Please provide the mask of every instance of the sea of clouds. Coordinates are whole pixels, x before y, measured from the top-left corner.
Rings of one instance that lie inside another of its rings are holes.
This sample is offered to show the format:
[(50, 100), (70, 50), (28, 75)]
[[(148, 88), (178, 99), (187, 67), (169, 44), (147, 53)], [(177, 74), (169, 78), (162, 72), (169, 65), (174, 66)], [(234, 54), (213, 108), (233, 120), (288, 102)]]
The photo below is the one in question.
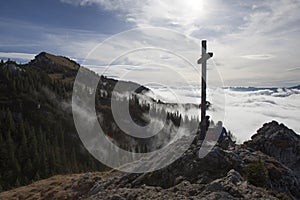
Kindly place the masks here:
[[(240, 89), (232, 88), (216, 88), (214, 89), (209, 89), (207, 100), (211, 102), (213, 109), (208, 113), (214, 121), (223, 121), (224, 126), (236, 136), (238, 143), (249, 140), (263, 124), (274, 120), (284, 124), (299, 134), (300, 132), (300, 89), (272, 88), (259, 89), (239, 88)], [(194, 96), (189, 91), (184, 88), (177, 88), (178, 92), (176, 94), (182, 95), (182, 97), (187, 102), (200, 103), (200, 89), (199, 92), (199, 96)], [(172, 98), (165, 89), (154, 88), (154, 91), (161, 96), (167, 98), (168, 101), (172, 101)]]
[[(212, 103), (212, 109), (208, 113), (208, 114), (214, 122), (223, 121), (224, 126), (236, 136), (238, 143), (249, 140), (263, 124), (275, 120), (285, 125), (299, 134), (300, 132), (300, 89), (276, 88), (208, 88), (207, 100)], [(187, 87), (162, 87), (158, 85), (148, 85), (154, 93), (154, 98), (161, 99), (167, 102), (182, 103), (194, 103), (199, 104), (201, 100), (200, 89), (191, 90)], [(192, 109), (186, 112), (191, 115), (199, 115), (201, 110)]]
[[(214, 122), (222, 121), (225, 127), (235, 135), (238, 143), (249, 140), (263, 124), (274, 120), (284, 124), (291, 129), (300, 135), (300, 89), (276, 88), (237, 88), (223, 87), (221, 80), (216, 86), (208, 88), (207, 100), (212, 104), (212, 109), (207, 113)], [(153, 92), (150, 96), (154, 98), (163, 100), (172, 103), (193, 103), (200, 104), (201, 100), (201, 92), (200, 81), (187, 83), (177, 78), (176, 74), (170, 77), (165, 76), (165, 78), (155, 74), (150, 76), (156, 78), (151, 82), (144, 78), (150, 74), (140, 70), (139, 71), (131, 70), (135, 73), (127, 77), (122, 76), (123, 72), (119, 67), (116, 71), (112, 68), (104, 74), (109, 77), (124, 80), (133, 81), (141, 84), (151, 89)], [(200, 115), (200, 110), (192, 109), (186, 112), (190, 115)], [(103, 67), (97, 67), (97, 72), (102, 75)], [(168, 80), (172, 80), (169, 84)]]
[(224, 125), (236, 135), (239, 142), (247, 140), (265, 123), (274, 120), (278, 121), (280, 123), (284, 123), (288, 127), (292, 129), (299, 134), (300, 132), (300, 90), (296, 89), (285, 89), (279, 88), (275, 90), (271, 89), (260, 89), (253, 91), (236, 91), (233, 89), (225, 89), (226, 99), (225, 110), (226, 108)]

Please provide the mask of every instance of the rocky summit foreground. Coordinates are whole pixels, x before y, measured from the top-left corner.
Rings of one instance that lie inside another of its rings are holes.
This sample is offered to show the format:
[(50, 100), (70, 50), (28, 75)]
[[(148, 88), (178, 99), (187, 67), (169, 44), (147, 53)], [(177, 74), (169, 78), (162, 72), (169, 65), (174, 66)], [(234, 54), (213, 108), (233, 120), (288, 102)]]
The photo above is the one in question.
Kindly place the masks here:
[(263, 125), (251, 139), (243, 144), (239, 145), (232, 144), (225, 147), (221, 144), (214, 147), (212, 151), (205, 157), (201, 159), (198, 156), (199, 145), (191, 145), (190, 149), (185, 152), (183, 156), (167, 167), (160, 170), (149, 173), (141, 174), (126, 174), (115, 170), (105, 173), (97, 173), (99, 172), (80, 174), (55, 176), (51, 178), (33, 183), (30, 185), (5, 192), (0, 194), (0, 199), (109, 199), (113, 200), (138, 199), (253, 199), (300, 199), (300, 180), (299, 176), (300, 158), (300, 136), (283, 125), (274, 121)]

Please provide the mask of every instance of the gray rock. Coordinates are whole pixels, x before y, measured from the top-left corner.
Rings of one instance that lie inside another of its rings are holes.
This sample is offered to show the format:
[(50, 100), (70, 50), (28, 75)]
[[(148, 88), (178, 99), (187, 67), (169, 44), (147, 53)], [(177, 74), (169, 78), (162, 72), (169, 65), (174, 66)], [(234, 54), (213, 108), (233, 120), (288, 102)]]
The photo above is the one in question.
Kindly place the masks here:
[(252, 136), (251, 141), (245, 142), (245, 145), (251, 148), (261, 151), (266, 154), (273, 157), (280, 162), (288, 167), (294, 171), (296, 175), (300, 178), (300, 136), (298, 135), (292, 130), (283, 125), (273, 120), (272, 122), (264, 124), (263, 127), (258, 130), (256, 134)]
[(274, 200), (278, 199), (269, 194), (263, 189), (247, 184), (247, 182), (243, 180), (242, 176), (236, 171), (234, 170), (230, 170), (225, 178), (218, 179), (212, 182), (208, 185), (207, 186), (204, 191), (199, 194), (199, 199), (215, 200), (216, 199), (267, 199)]
[[(267, 199), (274, 200), (285, 197), (292, 199), (300, 199), (300, 192), (299, 194), (300, 183), (299, 179), (295, 173), (299, 167), (297, 159), (299, 158), (298, 136), (284, 126), (272, 121), (271, 123), (264, 125), (252, 139), (244, 144), (240, 145), (233, 145), (228, 148), (222, 148), (222, 145), (217, 145), (203, 158), (198, 158), (198, 152), (201, 147), (201, 141), (197, 142), (188, 149), (182, 156), (169, 166), (153, 172), (142, 174), (130, 174), (114, 171), (110, 175), (100, 179), (90, 186), (90, 175), (83, 176), (76, 180), (79, 184), (73, 183), (78, 186), (88, 184), (89, 191), (86, 195), (82, 195), (80, 199), (112, 199), (119, 200), (128, 199), (132, 200), (147, 199), (205, 199), (209, 200), (218, 199)], [(259, 187), (255, 186), (256, 184), (250, 181), (247, 166), (256, 163), (261, 160), (266, 173), (266, 185)], [(279, 142), (279, 138), (283, 139), (290, 145), (286, 148), (279, 148), (278, 144), (286, 144)], [(173, 148), (179, 148), (181, 143), (177, 143)]]
[(109, 199), (114, 200), (127, 200), (125, 198), (117, 194), (114, 195)]

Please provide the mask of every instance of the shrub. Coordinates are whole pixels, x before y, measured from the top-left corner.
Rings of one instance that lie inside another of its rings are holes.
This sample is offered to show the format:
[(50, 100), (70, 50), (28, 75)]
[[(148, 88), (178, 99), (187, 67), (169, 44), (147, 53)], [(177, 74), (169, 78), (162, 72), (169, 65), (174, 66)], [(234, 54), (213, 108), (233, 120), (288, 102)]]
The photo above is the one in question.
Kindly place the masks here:
[(248, 182), (255, 186), (260, 187), (264, 187), (265, 189), (268, 185), (268, 172), (266, 168), (261, 160), (258, 160), (245, 166), (245, 170), (244, 168), (247, 178)]
[(291, 198), (285, 193), (279, 193), (275, 195), (277, 196), (276, 197), (281, 200), (291, 200)]

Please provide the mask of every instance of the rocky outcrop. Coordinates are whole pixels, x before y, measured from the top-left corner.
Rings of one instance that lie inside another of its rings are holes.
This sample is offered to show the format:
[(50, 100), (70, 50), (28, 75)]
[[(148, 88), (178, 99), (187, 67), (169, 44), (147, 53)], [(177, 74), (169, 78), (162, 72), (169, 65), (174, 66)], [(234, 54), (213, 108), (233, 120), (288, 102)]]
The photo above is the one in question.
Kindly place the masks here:
[(242, 177), (240, 173), (233, 169), (228, 172), (226, 177), (213, 181), (207, 185), (204, 191), (203, 191), (198, 195), (199, 199), (213, 200), (222, 199), (268, 199), (272, 200), (277, 198), (273, 196), (264, 190), (264, 189), (256, 187), (250, 184)]
[[(183, 155), (183, 156), (167, 167), (150, 173), (140, 174), (127, 174), (113, 170), (106, 174), (87, 173), (75, 178), (71, 179), (61, 187), (68, 191), (70, 195), (65, 199), (110, 199), (114, 200), (135, 199), (206, 199), (210, 200), (217, 199), (300, 199), (300, 181), (296, 174), (298, 168), (297, 159), (299, 155), (297, 143), (299, 136), (283, 125), (280, 125), (276, 122), (271, 122), (263, 126), (251, 140), (241, 145), (232, 145), (225, 149), (220, 145), (215, 146), (209, 154), (203, 158), (199, 159), (199, 144), (193, 144)], [(18, 188), (10, 195), (7, 191), (5, 197), (18, 197)], [(290, 146), (282, 145), (282, 142), (277, 143), (280, 138)], [(294, 161), (284, 152), (289, 152)], [(30, 191), (34, 191), (33, 186), (27, 186), (32, 188)], [(4, 196), (0, 193), (0, 199)]]
[(192, 183), (187, 180), (183, 180), (174, 186), (167, 189), (164, 189), (160, 187), (150, 186), (144, 184), (137, 188), (131, 188), (117, 187), (113, 189), (107, 188), (98, 189), (101, 191), (94, 195), (88, 197), (88, 199), (106, 199), (104, 198), (113, 199), (163, 199), (203, 199), (207, 200), (228, 199), (265, 199), (276, 200), (277, 198), (273, 196), (264, 189), (256, 187), (251, 185), (236, 171), (232, 169), (227, 174), (225, 177), (215, 180), (206, 185), (196, 183)]
[(252, 140), (245, 142), (246, 146), (256, 150), (258, 150), (274, 158), (295, 172), (298, 177), (300, 177), (300, 136), (298, 135), (292, 130), (286, 127), (286, 126), (275, 121), (264, 124), (263, 127), (258, 130), (256, 134), (251, 137)]
[[(257, 197), (248, 194), (252, 194), (251, 190), (257, 192), (256, 187), (264, 188), (258, 195), (262, 198), (264, 197), (262, 191), (274, 191), (274, 195), (283, 194), (293, 199), (297, 199), (300, 198), (299, 190), (300, 184), (299, 180), (293, 171), (275, 159), (259, 151), (248, 148), (243, 145), (237, 145), (228, 150), (223, 149), (217, 146), (205, 157), (201, 159), (198, 159), (197, 148), (193, 147), (188, 151), (179, 159), (172, 164), (165, 168), (157, 171), (140, 175), (134, 174), (124, 175), (116, 185), (118, 187), (123, 187), (127, 185), (134, 188), (138, 188), (143, 185), (145, 185), (167, 189), (175, 187), (182, 182), (186, 181), (192, 184), (202, 186), (203, 194), (207, 194), (210, 190), (204, 192), (210, 184), (214, 183), (217, 180), (222, 180), (227, 178), (232, 179), (236, 183), (240, 180), (239, 176), (243, 177), (243, 181), (247, 182), (242, 185), (234, 188), (241, 191), (240, 195), (225, 194), (227, 190), (222, 190), (225, 188), (232, 187), (235, 185), (226, 186), (219, 188), (218, 195), (230, 195), (236, 198), (248, 198), (257, 199)], [(254, 174), (250, 171), (258, 171), (258, 175)], [(264, 170), (266, 174), (260, 174), (260, 170)], [(261, 168), (258, 163), (261, 161), (263, 161)], [(246, 184), (245, 191), (241, 190)], [(236, 178), (232, 178), (234, 173)], [(228, 182), (224, 181), (223, 185)], [(264, 194), (267, 196), (270, 194)]]

